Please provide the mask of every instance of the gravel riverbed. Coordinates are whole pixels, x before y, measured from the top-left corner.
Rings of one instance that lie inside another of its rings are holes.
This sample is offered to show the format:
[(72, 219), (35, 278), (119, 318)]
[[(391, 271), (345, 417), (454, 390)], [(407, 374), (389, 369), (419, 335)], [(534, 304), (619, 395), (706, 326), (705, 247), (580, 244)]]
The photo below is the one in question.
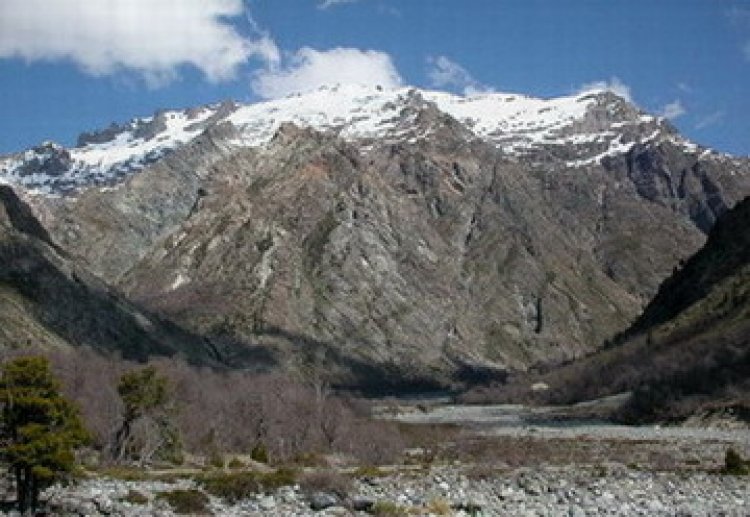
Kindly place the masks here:
[[(706, 473), (657, 473), (634, 470), (618, 465), (608, 465), (591, 468), (566, 467), (558, 468), (522, 468), (479, 476), (462, 466), (438, 466), (428, 471), (400, 471), (381, 477), (358, 479), (346, 499), (328, 492), (306, 493), (297, 486), (283, 487), (271, 493), (256, 495), (231, 506), (211, 497), (209, 507), (211, 514), (231, 516), (275, 515), (284, 516), (319, 515), (361, 515), (386, 510), (412, 515), (514, 515), (545, 516), (628, 515), (739, 516), (750, 515), (750, 480), (746, 477), (725, 476)], [(70, 489), (54, 488), (47, 493), (53, 513), (61, 515), (175, 516), (166, 501), (155, 497), (159, 492), (196, 487), (190, 480), (168, 483), (92, 479)], [(145, 504), (137, 505), (123, 501), (132, 490), (144, 494), (149, 501)]]
[[(327, 475), (347, 479), (345, 493), (332, 487), (286, 486), (271, 492), (256, 494), (231, 504), (209, 495), (205, 514), (226, 516), (381, 515), (584, 516), (605, 515), (680, 516), (750, 516), (750, 477), (718, 474), (727, 448), (733, 448), (745, 457), (750, 457), (750, 432), (741, 428), (729, 429), (690, 427), (628, 427), (592, 421), (550, 419), (548, 409), (516, 406), (462, 406), (440, 405), (432, 407), (403, 407), (388, 416), (422, 433), (430, 428), (448, 430), (446, 435), (435, 434), (434, 445), (413, 451), (404, 463), (371, 473), (329, 468)], [(204, 490), (193, 479), (182, 479), (171, 482), (113, 480), (101, 477), (87, 479), (71, 487), (53, 487), (44, 494), (53, 515), (170, 516), (176, 512), (161, 495), (176, 490)], [(134, 492), (142, 497), (133, 502)]]

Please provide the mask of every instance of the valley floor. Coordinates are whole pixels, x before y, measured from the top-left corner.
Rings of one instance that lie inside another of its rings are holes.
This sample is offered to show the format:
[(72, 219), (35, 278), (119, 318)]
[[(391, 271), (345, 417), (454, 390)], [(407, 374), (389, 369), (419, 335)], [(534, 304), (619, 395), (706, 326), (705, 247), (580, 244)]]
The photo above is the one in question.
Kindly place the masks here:
[[(283, 487), (270, 494), (257, 495), (229, 506), (212, 497), (209, 507), (213, 515), (365, 515), (369, 513), (377, 515), (559, 515), (581, 516), (590, 515), (682, 515), (687, 516), (750, 515), (750, 480), (746, 477), (723, 476), (701, 472), (651, 472), (628, 468), (618, 464), (604, 464), (594, 467), (567, 466), (525, 467), (499, 472), (482, 472), (471, 466), (444, 466), (423, 470), (402, 469), (388, 475), (358, 479), (347, 501), (340, 501), (330, 493), (307, 495), (297, 486)], [(84, 483), (73, 490), (59, 490), (51, 494), (51, 502), (62, 512), (87, 515), (174, 515), (166, 501), (154, 498), (154, 493), (195, 487), (189, 480), (172, 483), (95, 479)], [(131, 490), (145, 494), (150, 500), (143, 506), (122, 501)], [(317, 511), (312, 509), (313, 504), (327, 505), (330, 498), (331, 507)], [(352, 508), (370, 508), (369, 512)]]
[[(750, 476), (720, 475), (727, 449), (732, 448), (746, 458), (750, 455), (750, 433), (744, 429), (615, 426), (593, 421), (582, 422), (550, 420), (543, 410), (531, 410), (518, 406), (445, 406), (432, 407), (401, 406), (389, 416), (400, 421), (408, 449), (403, 464), (386, 467), (317, 467), (300, 469), (297, 483), (230, 504), (211, 496), (205, 510), (215, 515), (536, 515), (540, 516), (631, 515), (737, 516), (750, 514)], [(174, 515), (172, 508), (158, 493), (201, 488), (189, 477), (168, 482), (152, 480), (128, 481), (96, 477), (71, 488), (57, 488), (48, 492), (49, 502), (57, 511), (91, 515)], [(146, 496), (138, 505), (127, 501), (133, 492)], [(529, 414), (536, 416), (533, 425), (528, 423)]]

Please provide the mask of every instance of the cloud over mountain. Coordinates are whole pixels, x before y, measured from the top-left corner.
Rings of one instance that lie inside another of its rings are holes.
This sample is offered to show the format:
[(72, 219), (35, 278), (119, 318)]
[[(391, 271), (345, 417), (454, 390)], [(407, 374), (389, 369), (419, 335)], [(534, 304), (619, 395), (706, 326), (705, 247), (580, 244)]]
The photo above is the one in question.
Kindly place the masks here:
[(617, 77), (613, 77), (608, 81), (597, 81), (585, 84), (580, 87), (578, 91), (579, 93), (591, 91), (602, 90), (610, 91), (628, 101), (632, 101), (631, 90), (629, 86), (625, 84)]
[(256, 72), (252, 84), (253, 92), (264, 98), (278, 98), (294, 93), (299, 93), (314, 90), (324, 85), (343, 84), (379, 85), (385, 88), (392, 88), (402, 85), (402, 80), (389, 55), (378, 51), (349, 48), (338, 48), (322, 51), (304, 47), (293, 53), (284, 66), (272, 66)]
[(492, 91), (492, 89), (478, 82), (464, 67), (443, 55), (428, 59), (428, 76), (433, 87), (440, 88), (454, 88), (466, 95)]
[(687, 112), (681, 101), (679, 99), (667, 104), (661, 109), (660, 115), (668, 119), (674, 119), (679, 117), (683, 115)]
[(268, 63), (278, 61), (280, 52), (268, 35), (258, 34), (251, 38), (243, 36), (228, 20), (243, 15), (245, 8), (242, 0), (119, 0), (97, 1), (73, 0), (4, 0), (0, 5), (0, 57), (15, 57), (30, 61), (72, 61), (89, 74), (100, 76), (124, 70), (134, 71), (153, 83), (162, 83), (175, 77), (180, 66), (189, 65), (199, 69), (211, 82), (233, 78), (238, 67), (254, 56)]

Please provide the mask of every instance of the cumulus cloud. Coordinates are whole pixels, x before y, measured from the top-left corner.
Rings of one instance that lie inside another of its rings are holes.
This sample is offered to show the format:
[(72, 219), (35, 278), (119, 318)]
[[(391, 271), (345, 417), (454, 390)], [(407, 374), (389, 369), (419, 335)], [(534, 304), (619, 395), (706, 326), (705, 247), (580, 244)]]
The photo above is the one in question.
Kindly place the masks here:
[(202, 71), (211, 82), (233, 78), (238, 67), (254, 56), (268, 63), (279, 62), (279, 50), (269, 35), (257, 34), (252, 38), (243, 37), (228, 20), (244, 13), (244, 0), (3, 0), (0, 4), (0, 58), (20, 58), (30, 61), (71, 60), (91, 75), (100, 76), (123, 70), (134, 71), (153, 82), (165, 82), (175, 77), (179, 66), (190, 65)]
[(394, 88), (402, 85), (402, 80), (389, 55), (382, 52), (349, 48), (336, 48), (325, 51), (320, 51), (307, 47), (303, 47), (290, 56), (282, 66), (271, 66), (256, 72), (252, 84), (253, 91), (262, 98), (278, 98), (294, 93), (299, 93), (314, 90), (324, 85), (344, 84), (379, 85), (385, 88)]
[(338, 5), (355, 3), (360, 0), (323, 0), (317, 5), (318, 9), (327, 9)]
[(445, 56), (434, 57), (428, 58), (428, 69), (427, 74), (432, 86), (438, 88), (443, 88), (456, 89), (460, 91), (465, 95), (470, 95), (492, 91), (492, 89), (475, 80), (471, 74), (459, 64), (451, 60)]
[(632, 101), (631, 92), (630, 87), (625, 84), (617, 77), (613, 77), (608, 81), (598, 81), (584, 84), (578, 91), (578, 93), (584, 93), (603, 90), (611, 92), (630, 102)]
[(664, 106), (660, 112), (661, 116), (668, 119), (674, 119), (685, 114), (686, 110), (679, 99), (678, 99), (673, 102), (669, 103)]

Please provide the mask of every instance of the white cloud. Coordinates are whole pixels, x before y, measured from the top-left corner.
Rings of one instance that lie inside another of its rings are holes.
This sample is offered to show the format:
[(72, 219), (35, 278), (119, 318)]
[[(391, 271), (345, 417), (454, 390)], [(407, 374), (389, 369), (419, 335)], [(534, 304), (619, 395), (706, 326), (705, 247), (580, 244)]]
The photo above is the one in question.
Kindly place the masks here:
[(1, 0), (0, 5), (0, 58), (20, 58), (30, 61), (71, 60), (88, 73), (98, 77), (123, 70), (135, 71), (151, 82), (164, 82), (176, 77), (178, 66), (190, 65), (202, 71), (210, 81), (232, 79), (238, 67), (254, 56), (271, 63), (279, 61), (278, 47), (268, 35), (258, 34), (252, 39), (244, 37), (227, 20), (245, 13), (243, 0)]
[(718, 110), (704, 117), (695, 124), (695, 129), (702, 129), (719, 124), (723, 119), (725, 114), (723, 110)]
[(470, 95), (492, 91), (492, 88), (486, 86), (475, 80), (471, 74), (459, 64), (444, 56), (440, 56), (433, 58), (428, 58), (428, 63), (429, 67), (427, 73), (432, 86), (438, 88), (454, 88), (460, 91), (465, 95)]
[(679, 99), (673, 102), (669, 103), (664, 106), (660, 112), (661, 116), (668, 119), (674, 119), (685, 114), (686, 110)]
[(677, 89), (685, 93), (693, 93), (693, 88), (687, 83), (683, 82), (679, 82), (677, 85)]
[(602, 90), (611, 92), (621, 97), (627, 101), (632, 102), (631, 92), (630, 87), (625, 84), (617, 77), (613, 77), (608, 81), (598, 81), (584, 84), (578, 91), (578, 93), (584, 93), (596, 91), (602, 91)]
[(257, 71), (252, 82), (252, 87), (255, 93), (264, 98), (278, 98), (294, 93), (299, 93), (314, 90), (324, 85), (345, 84), (379, 85), (385, 88), (395, 88), (402, 84), (401, 78), (388, 54), (370, 50), (365, 51), (352, 48), (336, 48), (325, 51), (320, 51), (307, 47), (303, 47), (292, 55), (284, 66), (273, 66)]
[(323, 0), (317, 5), (318, 9), (327, 9), (338, 5), (355, 3), (360, 0)]

